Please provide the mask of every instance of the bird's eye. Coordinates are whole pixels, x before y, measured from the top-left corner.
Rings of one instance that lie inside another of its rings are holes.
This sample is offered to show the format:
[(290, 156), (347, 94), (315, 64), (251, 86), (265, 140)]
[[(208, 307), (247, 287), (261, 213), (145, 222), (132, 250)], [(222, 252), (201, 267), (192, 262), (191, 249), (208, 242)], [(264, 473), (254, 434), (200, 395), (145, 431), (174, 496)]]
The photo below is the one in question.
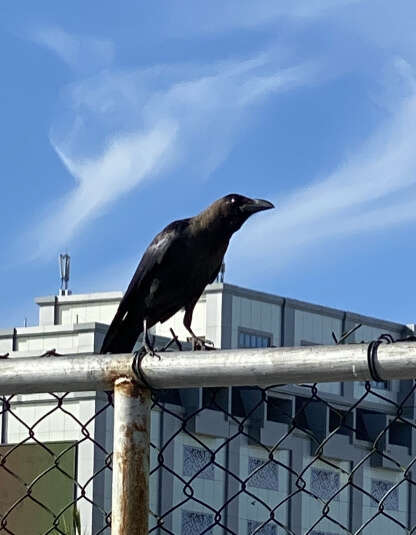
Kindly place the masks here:
[(231, 199), (231, 203), (235, 203), (236, 200), (233, 196)]

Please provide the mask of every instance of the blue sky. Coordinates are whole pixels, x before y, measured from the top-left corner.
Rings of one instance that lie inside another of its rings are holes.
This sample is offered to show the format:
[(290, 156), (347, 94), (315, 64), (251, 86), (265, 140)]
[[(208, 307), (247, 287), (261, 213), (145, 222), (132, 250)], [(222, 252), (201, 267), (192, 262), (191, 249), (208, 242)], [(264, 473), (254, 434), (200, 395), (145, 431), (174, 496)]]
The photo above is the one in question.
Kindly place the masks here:
[(416, 10), (415, 1), (355, 0), (157, 1), (153, 2), (4, 2), (0, 5), (1, 123), (1, 204), (0, 327), (36, 323), (34, 296), (55, 294), (59, 286), (57, 254), (67, 250), (72, 256), (71, 288), (75, 293), (124, 289), (149, 241), (167, 222), (195, 214), (219, 196), (232, 192), (270, 199), (277, 209), (254, 217), (233, 239), (226, 257), (226, 282), (402, 322), (415, 322), (413, 270), (416, 258), (413, 235), (416, 212)]

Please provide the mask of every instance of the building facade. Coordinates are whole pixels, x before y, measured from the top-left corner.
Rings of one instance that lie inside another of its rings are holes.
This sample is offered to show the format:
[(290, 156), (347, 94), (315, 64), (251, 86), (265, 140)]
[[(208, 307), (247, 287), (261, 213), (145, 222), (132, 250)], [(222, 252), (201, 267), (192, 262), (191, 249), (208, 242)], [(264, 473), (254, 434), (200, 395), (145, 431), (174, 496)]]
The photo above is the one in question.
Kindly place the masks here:
[[(362, 383), (332, 383), (317, 385), (314, 397), (311, 385), (278, 386), (266, 391), (267, 403), (261, 403), (263, 393), (255, 388), (194, 389), (164, 392), (161, 399), (169, 411), (153, 410), (152, 415), (152, 442), (159, 448), (177, 432), (176, 438), (163, 448), (164, 463), (185, 481), (191, 479), (197, 501), (190, 499), (163, 519), (168, 532), (187, 535), (199, 534), (214, 521), (214, 511), (230, 500), (220, 522), (233, 533), (249, 535), (270, 515), (267, 509), (281, 503), (275, 518), (295, 534), (305, 534), (322, 515), (323, 503), (336, 494), (330, 505), (330, 517), (318, 522), (311, 533), (329, 535), (345, 532), (336, 522), (346, 525), (353, 532), (377, 512), (376, 502), (397, 482), (403, 478), (403, 470), (416, 455), (415, 433), (410, 426), (394, 421), (395, 407), (409, 391), (412, 381), (389, 381), (373, 384), (369, 394)], [(387, 332), (397, 339), (413, 332), (413, 327), (216, 282), (207, 287), (196, 306), (192, 325), (195, 333), (206, 338), (219, 348), (316, 345), (333, 343), (332, 332), (338, 337), (357, 324), (362, 325), (348, 338), (348, 342), (370, 341)], [(88, 422), (88, 433), (108, 451), (112, 450), (112, 409), (108, 409), (97, 418), (92, 418), (107, 402), (104, 393), (72, 393), (66, 400), (77, 420), (59, 410), (39, 422), (57, 403), (47, 394), (16, 396), (10, 401), (11, 415), (4, 413), (1, 425), (2, 445), (31, 440), (30, 429), (45, 443), (76, 442), (76, 479), (86, 486), (83, 491), (87, 499), (77, 502), (87, 534), (98, 532), (104, 524), (103, 515), (91, 504), (100, 502), (109, 511), (111, 496), (111, 472), (103, 469), (96, 478), (90, 478), (105, 462), (105, 453), (96, 451), (93, 440), (83, 440), (83, 431), (78, 422)], [(9, 352), (12, 358), (40, 354), (53, 349), (62, 354), (97, 352), (122, 296), (119, 291), (93, 294), (74, 294), (37, 298), (39, 321), (37, 326), (0, 330), (0, 353)], [(151, 478), (151, 508), (154, 514), (163, 514), (184, 500), (183, 485), (171, 471), (159, 470)], [(416, 498), (414, 485), (403, 484), (394, 489), (385, 502), (386, 512), (405, 526), (416, 526)], [(168, 339), (171, 327), (182, 341), (189, 335), (182, 325), (182, 310), (164, 324), (155, 325), (152, 332), (160, 340)], [(367, 456), (377, 435), (393, 420), (383, 446), (387, 456), (370, 455), (354, 473), (353, 486), (347, 484), (351, 469)], [(400, 533), (386, 516), (377, 516), (365, 530), (365, 534)], [(275, 535), (286, 532), (273, 521), (262, 530), (263, 535)], [(414, 419), (414, 396), (406, 404), (406, 418)], [(181, 429), (182, 419), (203, 408), (189, 420), (185, 430)], [(348, 414), (347, 425), (339, 427), (339, 414)], [(331, 433), (330, 437), (316, 459), (318, 445)], [(210, 533), (218, 535), (228, 532), (217, 525)], [(152, 449), (152, 464), (157, 465), (157, 449)], [(299, 474), (307, 492), (299, 491)], [(215, 452), (215, 464), (210, 464), (211, 452)], [(241, 479), (249, 492), (241, 492)], [(290, 504), (284, 498), (293, 493)], [(388, 456), (398, 463), (388, 462)], [(207, 468), (194, 477), (207, 464)]]

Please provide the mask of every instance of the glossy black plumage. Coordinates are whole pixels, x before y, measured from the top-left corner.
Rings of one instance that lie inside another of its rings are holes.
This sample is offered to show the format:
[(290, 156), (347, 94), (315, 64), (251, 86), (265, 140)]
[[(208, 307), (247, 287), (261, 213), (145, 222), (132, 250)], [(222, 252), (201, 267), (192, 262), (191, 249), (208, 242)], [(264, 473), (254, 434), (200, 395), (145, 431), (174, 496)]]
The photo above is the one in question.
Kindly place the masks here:
[(274, 207), (267, 201), (252, 199), (235, 194), (231, 194), (216, 201), (205, 210), (196, 216), (171, 223), (155, 237), (145, 252), (128, 287), (109, 328), (102, 346), (101, 353), (116, 353), (131, 352), (139, 335), (143, 330), (143, 323), (145, 319), (147, 329), (159, 321), (163, 322), (185, 306), (184, 325), (194, 337), (191, 327), (192, 313), (195, 305), (207, 284), (214, 281), (218, 273), (231, 236), (253, 213)]

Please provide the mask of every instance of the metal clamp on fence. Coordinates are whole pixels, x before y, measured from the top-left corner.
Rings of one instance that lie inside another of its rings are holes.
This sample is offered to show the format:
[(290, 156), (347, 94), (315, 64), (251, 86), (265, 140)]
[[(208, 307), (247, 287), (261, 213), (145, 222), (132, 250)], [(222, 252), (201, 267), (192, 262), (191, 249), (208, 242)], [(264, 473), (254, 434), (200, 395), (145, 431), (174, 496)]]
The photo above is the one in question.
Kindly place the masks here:
[(390, 335), (386, 334), (382, 334), (377, 340), (374, 340), (369, 343), (367, 351), (367, 359), (369, 371), (372, 379), (377, 382), (383, 382), (384, 380), (379, 374), (377, 370), (376, 364), (377, 356), (377, 351), (380, 344), (385, 343), (393, 343), (394, 339)]
[[(152, 391), (154, 390), (147, 380), (144, 374), (142, 367), (142, 363), (144, 358), (148, 353), (144, 346), (134, 353), (134, 357), (132, 363), (132, 370), (135, 378), (139, 380), (145, 387)], [(154, 356), (160, 359), (160, 357), (156, 352), (164, 352), (168, 351), (171, 346), (175, 344), (178, 350), (182, 352), (182, 345), (178, 337), (171, 327), (170, 330), (172, 337), (165, 346), (161, 348), (154, 351)], [(156, 338), (153, 336), (153, 345)]]
[(141, 382), (144, 386), (150, 390), (153, 390), (152, 386), (148, 382), (144, 374), (142, 367), (143, 358), (147, 355), (147, 351), (142, 348), (142, 349), (134, 353), (132, 364), (132, 370), (135, 378)]
[(372, 380), (379, 382), (383, 382), (387, 379), (381, 377), (377, 370), (377, 356), (378, 348), (382, 343), (389, 344), (399, 342), (403, 342), (416, 341), (416, 336), (410, 336), (396, 340), (388, 333), (384, 333), (376, 339), (370, 342), (367, 349), (367, 359), (368, 367)]

